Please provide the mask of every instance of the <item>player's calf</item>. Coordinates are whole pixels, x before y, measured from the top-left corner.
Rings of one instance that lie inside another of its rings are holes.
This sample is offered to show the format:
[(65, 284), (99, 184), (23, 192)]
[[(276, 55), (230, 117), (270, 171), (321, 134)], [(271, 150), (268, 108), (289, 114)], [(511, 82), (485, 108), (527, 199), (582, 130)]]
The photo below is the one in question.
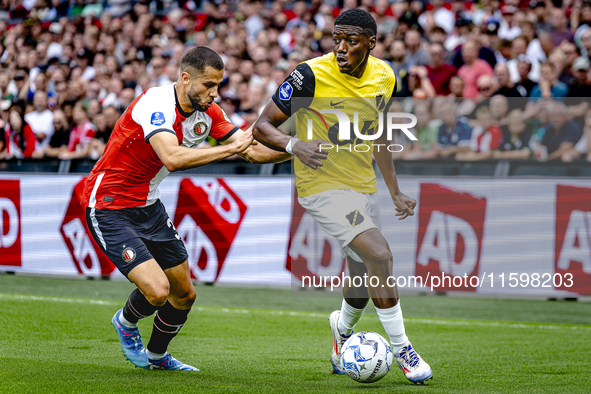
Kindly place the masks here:
[(181, 310), (174, 307), (169, 301), (164, 306), (159, 309), (154, 319), (152, 335), (147, 348), (147, 352), (149, 359), (158, 360), (166, 356), (166, 352), (169, 344), (182, 328), (187, 319), (190, 309)]
[(139, 320), (150, 316), (158, 309), (159, 305), (151, 302), (137, 287), (130, 295), (122, 311), (122, 316), (125, 320), (122, 322), (127, 326), (132, 327), (136, 327)]
[(370, 278), (368, 291), (376, 307), (383, 309), (390, 308), (396, 305), (398, 301), (398, 294), (396, 286), (392, 286), (390, 278), (392, 277), (392, 265), (391, 254), (382, 260), (375, 260), (368, 264), (368, 274)]

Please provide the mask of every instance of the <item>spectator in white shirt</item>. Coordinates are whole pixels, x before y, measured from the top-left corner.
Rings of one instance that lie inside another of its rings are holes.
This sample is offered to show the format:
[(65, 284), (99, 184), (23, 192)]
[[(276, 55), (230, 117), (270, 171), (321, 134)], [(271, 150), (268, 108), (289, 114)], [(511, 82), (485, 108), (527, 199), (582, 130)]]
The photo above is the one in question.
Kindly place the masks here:
[(35, 93), (33, 102), (35, 110), (25, 115), (25, 120), (30, 126), (36, 136), (38, 141), (36, 150), (44, 150), (54, 133), (53, 120), (53, 114), (47, 107), (47, 95), (45, 91), (37, 90)]
[(52, 35), (52, 42), (48, 45), (47, 50), (47, 58), (51, 58), (55, 57), (60, 58), (63, 53), (63, 47), (61, 43), (60, 44), (61, 39), (62, 27), (59, 22), (53, 22), (49, 27), (49, 31)]
[(455, 14), (451, 11), (443, 7), (444, 1), (442, 0), (432, 0), (430, 2), (433, 7), (433, 10), (422, 13), (418, 18), (418, 22), (425, 30), (428, 25), (428, 17), (432, 15), (436, 26), (443, 28), (448, 34), (452, 33), (454, 29), (456, 18)]
[(263, 4), (259, 1), (255, 1), (245, 6), (245, 10), (248, 17), (244, 23), (244, 26), (247, 32), (248, 37), (248, 41), (252, 41), (256, 39), (257, 33), (265, 28), (263, 20), (260, 15), (263, 10)]
[(535, 59), (539, 62), (543, 63), (547, 60), (547, 56), (543, 50), (539, 40), (535, 35), (535, 24), (528, 20), (518, 22), (523, 36), (529, 41), (525, 55), (526, 54), (531, 60), (531, 58)]
[(92, 53), (87, 49), (83, 48), (78, 52), (77, 57), (77, 65), (82, 71), (82, 78), (89, 81), (93, 79), (96, 75), (96, 71), (93, 67), (89, 65), (90, 59), (92, 57)]
[[(516, 83), (520, 81), (520, 77), (517, 65), (519, 55), (525, 55), (527, 49), (528, 43), (526, 37), (520, 36), (513, 40), (512, 45), (512, 54), (513, 58), (507, 62), (507, 66), (509, 70), (511, 78), (511, 82)], [(537, 83), (540, 79), (540, 64), (538, 60), (534, 58), (530, 58), (528, 57), (529, 61), (531, 65), (531, 70), (528, 76), (529, 79)]]
[(103, 101), (102, 104), (103, 107), (113, 106), (117, 108), (120, 108), (122, 104), (120, 99), (120, 95), (123, 89), (123, 82), (117, 78), (112, 78), (110, 85), (110, 91)]
[(521, 35), (521, 29), (515, 21), (514, 15), (518, 10), (515, 6), (507, 5), (502, 8), (503, 19), (500, 22), (500, 27), (498, 31), (498, 37), (507, 39), (512, 41), (512, 40)]

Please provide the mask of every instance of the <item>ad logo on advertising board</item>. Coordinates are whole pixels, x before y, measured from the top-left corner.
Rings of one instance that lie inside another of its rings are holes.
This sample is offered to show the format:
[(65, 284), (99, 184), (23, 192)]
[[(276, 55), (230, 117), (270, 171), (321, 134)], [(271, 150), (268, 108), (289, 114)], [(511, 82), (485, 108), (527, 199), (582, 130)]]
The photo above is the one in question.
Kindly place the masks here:
[(74, 186), (72, 194), (64, 219), (60, 228), (60, 232), (66, 244), (75, 265), (79, 273), (88, 276), (93, 276), (110, 275), (115, 269), (115, 267), (96, 243), (87, 225), (85, 208), (80, 203), (82, 196), (86, 179), (84, 178)]
[(342, 256), (340, 242), (335, 238), (329, 235), (322, 229), (318, 223), (299, 203), (297, 197), (297, 192), (294, 187), (294, 194), (292, 210), (292, 216), (286, 263), (286, 269), (290, 271), (296, 278), (302, 280), (302, 276), (311, 277), (339, 276), (344, 270), (346, 261)]
[(181, 181), (178, 194), (178, 200), (173, 222), (180, 237), (185, 243), (189, 257), (189, 265), (193, 277), (204, 282), (215, 282), (218, 277), (247, 210), (247, 206), (233, 190), (220, 178), (197, 178), (193, 180), (186, 178)]
[(555, 255), (555, 272), (564, 278), (567, 273), (572, 274), (572, 287), (566, 287), (562, 281), (554, 283), (557, 290), (566, 290), (584, 295), (591, 295), (591, 188), (557, 185), (556, 208)]
[(20, 198), (20, 180), (0, 180), (0, 265), (5, 266), (16, 266), (20, 267), (22, 265), (21, 252), (21, 221)]
[(416, 268), (415, 275), (423, 277), (423, 284), (427, 280), (427, 276), (452, 276), (449, 280), (442, 281), (441, 287), (435, 287), (440, 291), (452, 290), (467, 291), (476, 291), (476, 288), (466, 285), (466, 281), (456, 281), (461, 285), (455, 286), (452, 278), (467, 275), (468, 279), (473, 276), (478, 276), (482, 244), (486, 205), (486, 199), (474, 196), (468, 193), (458, 192), (435, 184), (421, 183), (418, 218), (419, 222), (416, 257)]

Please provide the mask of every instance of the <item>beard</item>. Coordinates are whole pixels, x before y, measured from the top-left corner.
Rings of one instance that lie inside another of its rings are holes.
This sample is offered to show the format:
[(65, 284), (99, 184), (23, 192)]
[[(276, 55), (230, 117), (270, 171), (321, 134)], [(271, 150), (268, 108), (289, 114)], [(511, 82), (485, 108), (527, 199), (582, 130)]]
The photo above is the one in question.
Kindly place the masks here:
[(191, 88), (188, 93), (187, 96), (191, 103), (192, 108), (201, 112), (205, 112), (208, 108), (207, 106), (203, 104), (198, 96), (195, 91), (194, 87), (192, 85)]

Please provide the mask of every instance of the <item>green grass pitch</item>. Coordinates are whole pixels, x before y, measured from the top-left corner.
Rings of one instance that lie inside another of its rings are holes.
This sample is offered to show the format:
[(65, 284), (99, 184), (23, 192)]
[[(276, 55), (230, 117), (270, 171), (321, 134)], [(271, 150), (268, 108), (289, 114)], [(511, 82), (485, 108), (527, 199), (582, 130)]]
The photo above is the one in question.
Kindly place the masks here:
[[(151, 371), (136, 368), (124, 358), (110, 320), (115, 311), (123, 305), (132, 285), (126, 282), (26, 277), (0, 274), (0, 393), (297, 393), (559, 393), (591, 393), (591, 303), (437, 297), (405, 297), (402, 301), (407, 333), (415, 348), (432, 367), (435, 378), (422, 386), (410, 384), (395, 365), (382, 381), (366, 385), (355, 382), (347, 377), (329, 374), (330, 367), (329, 356), (332, 342), (328, 321), (329, 312), (340, 307), (340, 299), (294, 298), (289, 290), (197, 286), (198, 299), (186, 325), (168, 349), (176, 358), (200, 368), (201, 372)], [(355, 330), (370, 330), (386, 335), (371, 305)], [(151, 319), (146, 319), (139, 324), (146, 344), (151, 332)]]

